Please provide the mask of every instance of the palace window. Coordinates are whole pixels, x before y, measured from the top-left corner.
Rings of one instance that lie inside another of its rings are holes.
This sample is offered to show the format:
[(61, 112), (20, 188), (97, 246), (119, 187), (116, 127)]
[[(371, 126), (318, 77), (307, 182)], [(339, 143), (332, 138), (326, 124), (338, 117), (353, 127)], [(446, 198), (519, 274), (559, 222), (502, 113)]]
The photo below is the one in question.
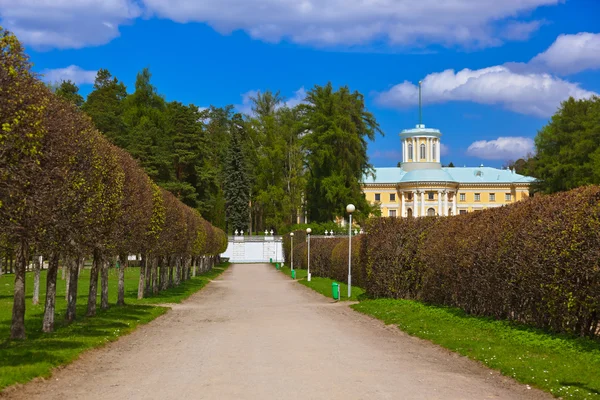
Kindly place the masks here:
[(434, 200), (434, 192), (428, 192), (428, 200)]
[(462, 202), (466, 201), (466, 194), (462, 193), (460, 195), (460, 201)]
[(435, 208), (429, 208), (427, 211), (427, 216), (435, 216), (436, 214), (435, 210), (433, 209)]
[(505, 196), (505, 201), (510, 202), (511, 200), (511, 195), (510, 193), (506, 193)]
[(407, 211), (407, 217), (410, 218), (413, 216), (413, 213), (411, 208), (408, 208)]
[(391, 202), (395, 202), (396, 200), (396, 194), (393, 193), (389, 195), (390, 200)]
[(460, 215), (467, 214), (467, 210), (459, 210), (459, 213)]
[(414, 145), (410, 144), (408, 146), (408, 159), (413, 160), (413, 146)]
[(426, 157), (426, 148), (425, 144), (421, 144), (420, 147), (420, 159), (425, 159)]
[(375, 201), (380, 201), (380, 197), (381, 197), (380, 193), (375, 193)]
[(474, 201), (479, 202), (481, 200), (480, 197), (480, 193), (475, 193), (474, 196)]
[(495, 193), (490, 193), (489, 196), (489, 201), (491, 202), (495, 202)]
[(389, 210), (388, 213), (389, 213), (389, 217), (394, 217), (398, 216), (396, 214), (396, 210)]
[(432, 148), (432, 160), (436, 161), (435, 160), (437, 154), (436, 151), (436, 145), (437, 144), (433, 143)]

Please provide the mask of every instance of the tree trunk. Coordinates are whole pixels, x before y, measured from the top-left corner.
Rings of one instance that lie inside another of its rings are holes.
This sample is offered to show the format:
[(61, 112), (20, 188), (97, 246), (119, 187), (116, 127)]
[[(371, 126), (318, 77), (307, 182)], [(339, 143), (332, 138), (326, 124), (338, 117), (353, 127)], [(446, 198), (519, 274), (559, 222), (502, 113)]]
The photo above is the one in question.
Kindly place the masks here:
[(140, 265), (138, 289), (138, 293), (137, 298), (141, 300), (144, 296), (145, 288), (145, 281), (147, 258), (146, 254), (144, 252), (140, 261)]
[(26, 266), (28, 258), (27, 252), (28, 248), (27, 242), (22, 238), (17, 248), (15, 272), (14, 298), (10, 339), (25, 339), (26, 335), (24, 322), (25, 316), (25, 284)]
[(70, 259), (67, 259), (63, 260), (63, 276), (65, 279), (65, 301), (69, 302), (68, 301), (68, 296), (69, 292), (70, 280), (71, 276), (70, 275), (71, 263)]
[(152, 277), (153, 269), (154, 257), (150, 257), (147, 263), (146, 268), (146, 290), (145, 292), (147, 296), (151, 295), (153, 293), (153, 289), (152, 285), (153, 281), (153, 275)]
[(118, 293), (117, 306), (124, 306), (125, 304), (124, 298), (125, 284), (124, 282), (125, 278), (125, 269), (128, 263), (128, 259), (126, 255), (120, 255), (120, 263), (118, 273)]
[(69, 282), (67, 294), (68, 296), (68, 302), (67, 306), (66, 319), (69, 322), (73, 322), (76, 317), (77, 295), (78, 286), (79, 266), (79, 257), (71, 257), (68, 262), (69, 272), (68, 270)]
[(159, 291), (158, 282), (158, 257), (154, 257), (152, 264), (153, 277), (152, 284), (152, 293), (153, 295), (157, 295)]
[(54, 331), (55, 302), (56, 298), (56, 287), (59, 264), (59, 257), (58, 253), (51, 253), (46, 278), (46, 292), (45, 307), (42, 332), (48, 333)]
[(104, 259), (101, 265), (101, 310), (105, 310), (109, 308), (108, 290), (109, 268), (110, 264), (108, 260)]
[(168, 287), (173, 287), (174, 283), (174, 269), (173, 265), (172, 265), (174, 261), (172, 259), (168, 266)]
[(159, 259), (159, 266), (160, 272), (159, 270), (160, 277), (159, 288), (162, 292), (162, 290), (166, 290), (168, 287), (168, 269), (169, 257), (162, 257), (160, 258)]
[(101, 268), (102, 258), (101, 252), (97, 249), (94, 249), (92, 267), (90, 273), (90, 278), (88, 300), (87, 312), (87, 316), (92, 316), (96, 315), (97, 299), (98, 278), (99, 274), (99, 269)]
[(43, 261), (41, 256), (35, 255), (33, 256), (34, 272), (34, 287), (33, 291), (32, 304), (37, 305), (39, 304), (39, 298), (40, 280), (41, 270)]
[(197, 259), (197, 257), (193, 257), (192, 260), (192, 277), (196, 277)]
[(182, 267), (181, 262), (181, 257), (175, 257), (174, 286), (179, 286), (181, 282), (181, 271)]

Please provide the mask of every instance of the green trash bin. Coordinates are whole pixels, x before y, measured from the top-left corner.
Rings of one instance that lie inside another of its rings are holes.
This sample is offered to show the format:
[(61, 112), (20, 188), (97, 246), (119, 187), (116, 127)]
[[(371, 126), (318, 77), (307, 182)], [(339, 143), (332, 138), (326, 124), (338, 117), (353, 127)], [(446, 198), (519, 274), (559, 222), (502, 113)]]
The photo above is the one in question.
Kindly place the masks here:
[(292, 279), (296, 279), (296, 270), (292, 270), (291, 273), (291, 277)]
[(273, 263), (273, 259), (271, 257), (270, 259), (270, 263)]
[(332, 285), (332, 296), (334, 300), (339, 300), (340, 296), (339, 288), (339, 284), (337, 282), (333, 282)]
[(279, 269), (280, 267), (280, 263), (276, 263), (276, 269)]

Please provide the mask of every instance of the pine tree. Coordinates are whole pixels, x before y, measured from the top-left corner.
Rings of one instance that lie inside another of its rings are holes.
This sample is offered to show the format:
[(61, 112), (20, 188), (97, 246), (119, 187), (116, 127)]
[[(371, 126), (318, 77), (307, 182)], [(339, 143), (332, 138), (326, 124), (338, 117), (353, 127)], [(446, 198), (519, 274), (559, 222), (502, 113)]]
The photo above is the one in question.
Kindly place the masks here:
[(56, 86), (51, 86), (51, 88), (54, 92), (57, 95), (76, 105), (77, 107), (81, 107), (84, 103), (84, 99), (79, 93), (79, 88), (75, 83), (70, 80), (63, 80)]
[(231, 231), (240, 230), (249, 231), (250, 215), (250, 189), (251, 185), (244, 147), (244, 128), (241, 116), (236, 115), (231, 124), (231, 140), (228, 152), (224, 171), (225, 173), (225, 193), (227, 212), (227, 223), (228, 227)]

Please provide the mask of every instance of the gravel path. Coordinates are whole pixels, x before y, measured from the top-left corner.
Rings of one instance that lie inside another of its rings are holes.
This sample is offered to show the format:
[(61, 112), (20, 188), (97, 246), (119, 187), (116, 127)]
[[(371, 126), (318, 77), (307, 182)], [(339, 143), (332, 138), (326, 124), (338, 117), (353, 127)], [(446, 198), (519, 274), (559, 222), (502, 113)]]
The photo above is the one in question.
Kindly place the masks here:
[(173, 306), (172, 311), (102, 349), (86, 353), (76, 362), (56, 372), (50, 379), (37, 381), (7, 392), (4, 396), (18, 399), (345, 399), (550, 399), (549, 395), (516, 383), (469, 360), (407, 335), (395, 328), (353, 311), (345, 303), (336, 303), (289, 279), (266, 264), (238, 265), (231, 266), (221, 277), (182, 304)]

